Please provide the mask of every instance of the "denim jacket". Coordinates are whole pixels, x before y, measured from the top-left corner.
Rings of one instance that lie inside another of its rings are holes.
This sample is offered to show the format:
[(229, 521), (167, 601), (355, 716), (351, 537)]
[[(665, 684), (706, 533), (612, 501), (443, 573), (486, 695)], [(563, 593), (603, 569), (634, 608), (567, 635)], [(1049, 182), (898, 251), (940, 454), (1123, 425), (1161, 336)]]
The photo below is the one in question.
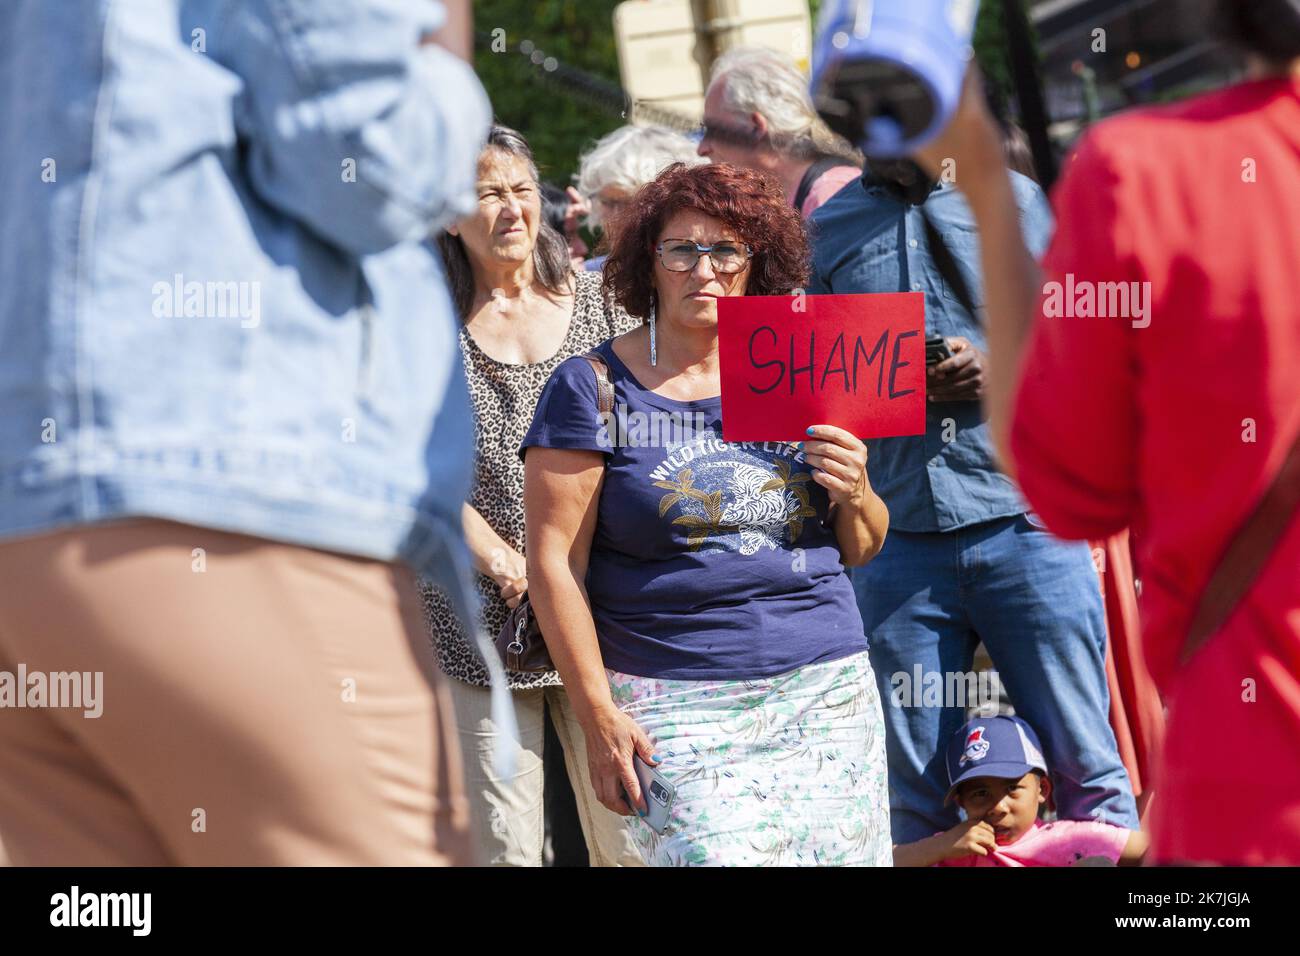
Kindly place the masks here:
[(12, 537), (132, 516), (150, 516), (383, 560), (400, 558), (457, 594), (470, 574), (459, 525), (472, 467), (472, 420), (457, 348), (456, 324), (430, 230), (470, 211), (477, 155), (490, 120), (486, 97), (469, 67), (442, 49), (417, 43), (445, 19), (441, 4), (403, 0), (10, 0), (0, 36), (0, 439), (0, 536)]
[[(982, 315), (973, 315), (961, 304), (961, 296), (943, 276), (931, 253), (922, 216), (927, 215), (952, 256), (977, 310), (982, 312), (983, 298), (978, 235), (971, 210), (956, 187), (941, 183), (921, 207), (906, 205), (880, 185), (850, 182), (812, 215), (813, 267), (811, 294), (923, 291), (927, 335), (963, 336), (981, 350), (986, 350)], [(997, 468), (980, 401), (927, 403), (925, 435), (869, 440), (869, 480), (889, 509), (891, 529), (907, 532), (944, 532), (1030, 511), (1015, 484)], [(1044, 252), (1054, 226), (1050, 209), (1042, 190), (1030, 179), (1011, 173), (1025, 242), (1036, 257)]]

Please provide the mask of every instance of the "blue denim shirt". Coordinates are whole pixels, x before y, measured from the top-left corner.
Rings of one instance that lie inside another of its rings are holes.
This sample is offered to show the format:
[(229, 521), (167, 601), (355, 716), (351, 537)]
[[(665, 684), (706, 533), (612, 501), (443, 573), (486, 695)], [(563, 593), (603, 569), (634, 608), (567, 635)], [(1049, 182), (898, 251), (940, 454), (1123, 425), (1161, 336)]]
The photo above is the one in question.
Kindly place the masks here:
[[(941, 275), (930, 254), (920, 207), (907, 206), (881, 187), (866, 186), (860, 180), (847, 185), (813, 214), (810, 227), (814, 245), (810, 293), (868, 293), (918, 291), (924, 292), (927, 335), (963, 336), (983, 351), (986, 347), (981, 317), (970, 315)], [(980, 402), (927, 403), (926, 435), (868, 441), (870, 481), (889, 509), (891, 529), (912, 532), (948, 531), (1029, 510), (1012, 481), (997, 470)], [(983, 306), (978, 240), (973, 215), (957, 188), (943, 183), (927, 198), (924, 208), (955, 259), (978, 309)], [(1051, 236), (1052, 218), (1044, 193), (1031, 179), (1012, 173), (1025, 241), (1035, 256), (1041, 256)]]
[(459, 523), (472, 469), (472, 417), (459, 360), (454, 314), (429, 231), (472, 209), (476, 159), (490, 119), (486, 97), (469, 67), (445, 51), (417, 43), (445, 19), (441, 4), (406, 0), (18, 0), (6, 4), (0, 45), (0, 423), (0, 536), (13, 537), (131, 516), (151, 516), (384, 560), (400, 557), (459, 595), (470, 575)]

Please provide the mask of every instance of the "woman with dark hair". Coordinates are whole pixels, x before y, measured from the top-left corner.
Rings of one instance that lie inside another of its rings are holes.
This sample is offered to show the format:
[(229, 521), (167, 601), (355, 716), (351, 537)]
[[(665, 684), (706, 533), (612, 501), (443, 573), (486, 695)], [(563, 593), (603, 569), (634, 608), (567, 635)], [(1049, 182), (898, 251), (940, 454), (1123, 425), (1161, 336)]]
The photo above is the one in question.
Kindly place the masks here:
[(1220, 0), (1215, 21), (1251, 57), (1249, 80), (1181, 102), (1127, 113), (1098, 124), (1081, 141), (1054, 192), (1058, 230), (1039, 270), (1022, 243), (998, 133), (971, 81), (953, 124), (920, 157), (932, 169), (953, 158), (979, 227), (986, 292), (989, 356), (987, 406), (995, 439), (1030, 503), (1057, 535), (1097, 539), (1134, 527), (1144, 588), (1140, 597), (1146, 664), (1163, 694), (1168, 716), (1151, 817), (1154, 861), (1252, 865), (1300, 863), (1300, 354), (1300, 0)]
[[(482, 630), (494, 636), (527, 588), (524, 553), (523, 466), (515, 454), (544, 384), (558, 364), (632, 325), (626, 314), (606, 306), (597, 275), (573, 272), (564, 238), (543, 222), (537, 169), (526, 141), (512, 129), (494, 125), (477, 165), (477, 210), (437, 237), (461, 324), (459, 339), (475, 415), (475, 476), (462, 518), (481, 600)], [(461, 739), (476, 834), (486, 862), (499, 865), (542, 865), (544, 708), (547, 704), (561, 739), (593, 865), (639, 863), (619, 819), (596, 801), (585, 773), (584, 742), (557, 673), (509, 674), (522, 743), (516, 778), (503, 782), (492, 770), (492, 749), (500, 729), (492, 722), (488, 671), (459, 625), (446, 594), (437, 588), (425, 587), (426, 607), (441, 667), (449, 677)]]
[[(547, 385), (523, 446), (531, 601), (586, 738), (591, 785), (603, 805), (626, 816), (649, 809), (634, 767), (634, 756), (655, 767), (677, 791), (663, 835), (638, 820), (629, 827), (646, 860), (653, 865), (736, 864), (891, 864), (883, 719), (847, 567), (870, 561), (883, 544), (889, 516), (868, 483), (864, 443), (837, 426), (810, 423), (807, 442), (724, 442), (722, 432), (717, 332), (718, 300), (724, 296), (789, 294), (807, 282), (809, 246), (799, 217), (770, 176), (725, 164), (690, 167), (676, 163), (639, 191), (624, 213), (604, 274), (607, 294), (646, 324), (595, 349), (596, 365), (580, 357), (561, 364)], [(613, 386), (617, 415), (601, 417), (597, 371)]]

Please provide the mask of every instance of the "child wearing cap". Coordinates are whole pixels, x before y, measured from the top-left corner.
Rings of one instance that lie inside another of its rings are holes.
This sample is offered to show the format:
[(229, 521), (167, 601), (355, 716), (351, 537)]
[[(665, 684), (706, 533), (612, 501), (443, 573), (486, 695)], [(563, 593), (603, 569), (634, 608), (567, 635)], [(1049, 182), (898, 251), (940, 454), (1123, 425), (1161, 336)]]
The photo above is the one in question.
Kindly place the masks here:
[(1140, 863), (1147, 846), (1146, 833), (1096, 821), (1059, 820), (1048, 824), (1038, 820), (1039, 808), (1047, 802), (1052, 787), (1036, 733), (1019, 717), (997, 716), (970, 720), (952, 737), (947, 750), (947, 767), (951, 786), (945, 802), (955, 800), (967, 818), (956, 826), (918, 842), (894, 846), (895, 866), (1065, 866), (1083, 862), (1127, 865)]

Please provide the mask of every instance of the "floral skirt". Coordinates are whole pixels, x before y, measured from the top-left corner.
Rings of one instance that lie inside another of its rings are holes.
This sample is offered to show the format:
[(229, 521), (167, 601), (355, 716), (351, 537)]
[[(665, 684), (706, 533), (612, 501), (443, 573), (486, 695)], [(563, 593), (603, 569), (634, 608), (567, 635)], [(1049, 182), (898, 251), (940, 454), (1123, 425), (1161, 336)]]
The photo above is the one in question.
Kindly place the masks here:
[(649, 866), (731, 865), (743, 866), (892, 865), (884, 723), (876, 683), (866, 652), (759, 680), (692, 681), (645, 678), (608, 671), (614, 702), (646, 731), (661, 758), (659, 770), (678, 790), (664, 836), (656, 833), (637, 817), (628, 818), (634, 840)]

